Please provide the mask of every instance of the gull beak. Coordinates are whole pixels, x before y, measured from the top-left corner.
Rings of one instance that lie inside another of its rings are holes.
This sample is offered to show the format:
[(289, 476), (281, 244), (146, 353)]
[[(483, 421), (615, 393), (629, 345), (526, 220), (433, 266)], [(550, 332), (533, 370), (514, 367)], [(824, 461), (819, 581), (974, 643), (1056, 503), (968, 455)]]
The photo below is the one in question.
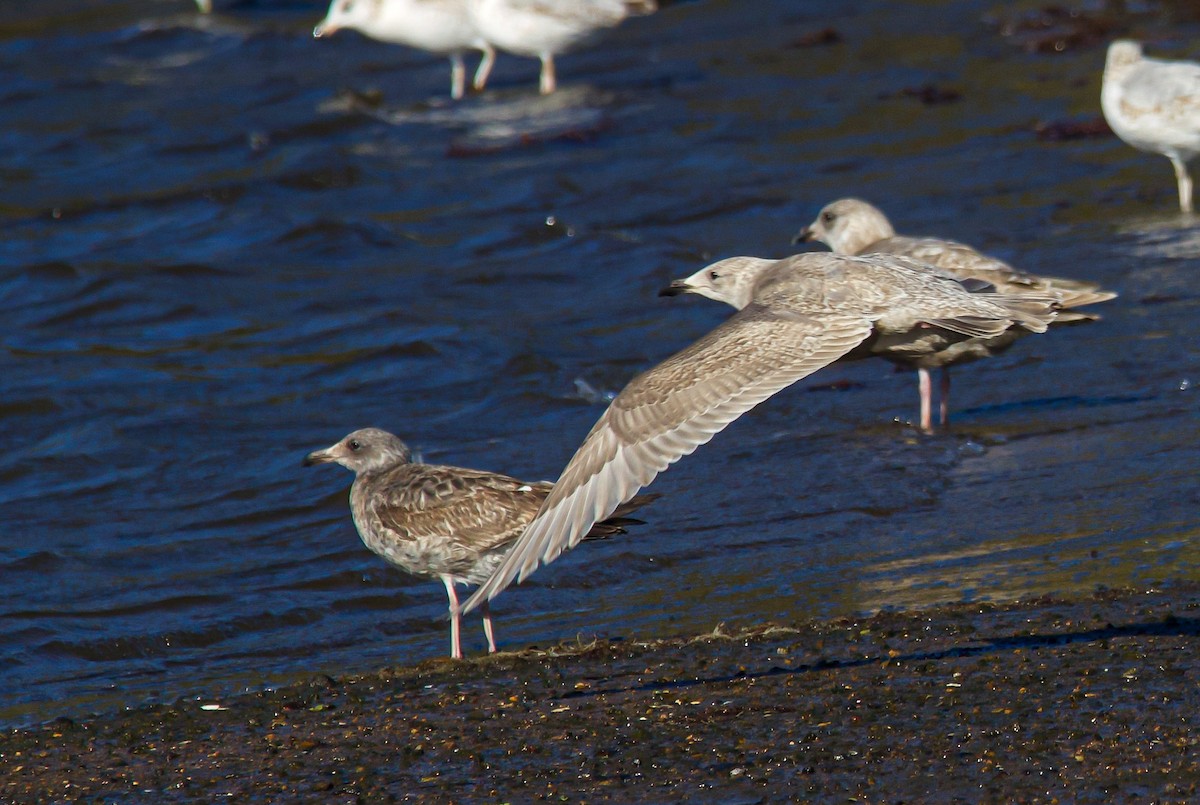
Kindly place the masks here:
[(330, 24), (326, 21), (322, 21), (315, 26), (313, 30), (313, 38), (319, 38), (334, 34), (339, 28), (335, 24)]
[(324, 463), (330, 463), (336, 461), (332, 453), (333, 448), (326, 448), (328, 449), (314, 451), (306, 456), (301, 465), (306, 467)]
[(671, 297), (691, 292), (694, 288), (685, 280), (673, 280), (669, 286), (661, 290), (658, 295), (661, 297)]
[(815, 230), (810, 226), (808, 226), (799, 231), (792, 239), (792, 244), (795, 245), (805, 242), (809, 242), (815, 239)]

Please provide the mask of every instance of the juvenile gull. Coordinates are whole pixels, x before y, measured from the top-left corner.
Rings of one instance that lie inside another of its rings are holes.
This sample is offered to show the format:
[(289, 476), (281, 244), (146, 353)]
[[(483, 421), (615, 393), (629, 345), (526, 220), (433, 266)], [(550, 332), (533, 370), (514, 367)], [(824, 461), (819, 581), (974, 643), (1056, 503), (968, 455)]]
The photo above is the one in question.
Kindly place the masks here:
[(615, 27), (628, 16), (650, 14), (657, 9), (657, 0), (467, 0), (469, 13), (481, 35), (494, 46), (517, 55), (540, 58), (542, 64), (539, 85), (541, 94), (549, 94), (556, 89), (555, 55), (569, 50), (595, 36), (604, 29)]
[[(826, 244), (834, 253), (852, 255), (882, 253), (902, 255), (933, 266), (979, 289), (986, 288), (1005, 293), (1039, 293), (1055, 298), (1063, 309), (1053, 322), (1057, 325), (1096, 320), (1096, 315), (1069, 309), (1114, 299), (1117, 294), (1087, 281), (1033, 275), (1019, 270), (1002, 261), (979, 252), (967, 245), (944, 239), (898, 235), (882, 211), (867, 202), (845, 197), (824, 207), (813, 222), (793, 237), (793, 243), (815, 240)], [(913, 361), (902, 353), (883, 356), (918, 369), (921, 429), (927, 432), (932, 430), (930, 368), (941, 367), (940, 423), (944, 426), (948, 421), (950, 365), (965, 363), (999, 353), (1028, 331), (1017, 327), (998, 337), (968, 339), (938, 353), (920, 356), (920, 361)]]
[(1116, 40), (1109, 47), (1102, 81), (1101, 106), (1108, 124), (1122, 140), (1136, 149), (1165, 156), (1171, 160), (1177, 179), (1180, 208), (1185, 214), (1193, 211), (1193, 188), (1187, 165), (1200, 151), (1200, 65), (1194, 62), (1159, 60), (1144, 57), (1141, 44), (1131, 40)]
[(789, 385), (871, 343), (925, 325), (930, 333), (944, 340), (1001, 334), (1016, 324), (1041, 333), (1055, 315), (1056, 302), (1044, 296), (970, 293), (955, 279), (933, 273), (905, 258), (889, 255), (853, 257), (823, 253), (798, 255), (777, 261), (741, 256), (717, 262), (671, 285), (670, 293), (694, 292), (731, 304), (739, 311), (696, 342), (633, 379), (615, 398), (569, 462), (536, 516), (504, 561), (467, 601), (463, 611), (485, 605), (515, 580), (520, 581), (576, 544), (590, 529), (681, 457), (690, 454), (746, 411)]
[(325, 18), (314, 28), (313, 35), (317, 38), (330, 35), (344, 28), (354, 29), (373, 39), (389, 43), (399, 44), (449, 56), (452, 65), (451, 97), (460, 100), (465, 94), (465, 68), (464, 52), (472, 49), (481, 51), (483, 56), (473, 79), (473, 86), (477, 91), (484, 88), (495, 59), (494, 49), (478, 32), (467, 11), (466, 0), (333, 0)]
[[(461, 658), (460, 617), (454, 584), (479, 584), (496, 570), (552, 489), (550, 482), (527, 483), (501, 474), (463, 468), (412, 463), (410, 450), (397, 436), (376, 428), (356, 430), (331, 447), (308, 454), (303, 465), (336, 462), (356, 473), (350, 492), (352, 518), (365, 546), (394, 566), (416, 576), (442, 579), (448, 596), (451, 619), (451, 658)], [(587, 538), (604, 538), (624, 531), (624, 527), (641, 522), (623, 516), (653, 499), (653, 495), (637, 496), (588, 529)], [(490, 653), (496, 650), (490, 613), (483, 607), (483, 623)]]

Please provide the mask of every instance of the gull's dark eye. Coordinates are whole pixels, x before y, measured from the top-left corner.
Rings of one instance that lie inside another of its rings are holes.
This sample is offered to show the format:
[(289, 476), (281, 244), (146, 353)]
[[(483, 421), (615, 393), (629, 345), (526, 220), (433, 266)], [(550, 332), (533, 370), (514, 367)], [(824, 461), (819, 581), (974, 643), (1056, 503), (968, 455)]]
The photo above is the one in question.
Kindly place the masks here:
[(721, 275), (716, 271), (709, 271), (709, 278), (714, 281), (719, 279)]
[(347, 443), (350, 450), (356, 452), (360, 450), (362, 446), (358, 440), (351, 440)]
[(835, 219), (835, 215), (831, 212), (825, 212), (821, 214), (821, 220), (825, 223), (831, 223)]

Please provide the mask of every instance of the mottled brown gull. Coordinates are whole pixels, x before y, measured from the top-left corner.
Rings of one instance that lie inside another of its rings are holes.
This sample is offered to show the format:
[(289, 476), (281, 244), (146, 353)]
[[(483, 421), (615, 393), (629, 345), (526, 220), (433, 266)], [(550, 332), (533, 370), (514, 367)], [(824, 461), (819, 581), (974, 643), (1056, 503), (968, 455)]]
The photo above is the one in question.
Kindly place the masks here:
[(1109, 45), (1102, 82), (1101, 105), (1104, 116), (1112, 129), (1122, 140), (1136, 149), (1165, 156), (1171, 161), (1176, 174), (1180, 207), (1184, 213), (1193, 211), (1193, 184), (1186, 164), (1200, 153), (1200, 65), (1194, 62), (1161, 60), (1144, 57), (1140, 42), (1118, 39)]
[[(860, 199), (846, 198), (835, 201), (822, 209), (815, 220), (796, 235), (792, 242), (819, 241), (830, 247), (834, 253), (852, 255), (882, 253), (902, 255), (933, 266), (978, 288), (985, 287), (1003, 293), (1038, 293), (1054, 297), (1063, 309), (1054, 321), (1055, 325), (1081, 323), (1099, 318), (1093, 314), (1070, 309), (1110, 300), (1118, 295), (1088, 281), (1034, 275), (1017, 269), (1000, 260), (981, 253), (965, 244), (939, 238), (898, 236), (883, 211)], [(944, 426), (948, 420), (950, 377), (950, 366), (988, 357), (1003, 351), (1028, 331), (1022, 328), (1016, 328), (994, 338), (976, 338), (957, 342), (941, 352), (920, 355), (918, 362), (902, 351), (880, 356), (917, 368), (920, 394), (920, 427), (927, 432), (932, 429), (932, 388), (929, 369), (941, 368), (940, 422)]]
[(494, 46), (513, 54), (540, 59), (542, 65), (539, 85), (541, 94), (549, 94), (556, 89), (555, 55), (567, 51), (592, 38), (604, 29), (615, 27), (630, 15), (653, 13), (657, 8), (657, 0), (467, 0), (470, 16), (483, 37)]
[[(460, 617), (454, 584), (479, 584), (496, 570), (552, 489), (550, 482), (529, 483), (492, 472), (412, 462), (409, 449), (397, 436), (376, 428), (356, 430), (331, 447), (308, 454), (304, 465), (335, 462), (356, 473), (349, 495), (353, 521), (366, 547), (394, 566), (419, 577), (439, 578), (446, 587), (451, 617), (451, 658), (461, 658)], [(634, 498), (588, 529), (587, 538), (604, 538), (622, 532), (627, 525), (640, 522), (623, 516), (654, 498), (648, 495)], [(496, 650), (490, 613), (484, 607), (483, 623), (490, 653)]]
[(484, 88), (495, 59), (494, 49), (480, 34), (473, 23), (466, 7), (467, 0), (333, 0), (324, 19), (314, 28), (313, 35), (317, 38), (326, 37), (344, 28), (356, 30), (373, 39), (420, 49), (448, 56), (452, 64), (451, 95), (455, 100), (464, 97), (466, 70), (464, 52), (477, 49), (484, 54), (472, 82), (476, 91)]
[(514, 581), (520, 581), (579, 542), (594, 523), (608, 516), (671, 464), (696, 450), (738, 417), (782, 389), (875, 340), (923, 325), (946, 338), (1000, 335), (1015, 323), (1040, 333), (1054, 317), (1056, 303), (1047, 297), (970, 293), (952, 278), (932, 273), (907, 259), (888, 255), (852, 257), (822, 253), (798, 255), (778, 261), (740, 256), (715, 263), (672, 286), (677, 292), (692, 291), (732, 304), (739, 311), (693, 344), (633, 379), (616, 397), (572, 457), (538, 513), (503, 562), (464, 605), (464, 612), (488, 602)]

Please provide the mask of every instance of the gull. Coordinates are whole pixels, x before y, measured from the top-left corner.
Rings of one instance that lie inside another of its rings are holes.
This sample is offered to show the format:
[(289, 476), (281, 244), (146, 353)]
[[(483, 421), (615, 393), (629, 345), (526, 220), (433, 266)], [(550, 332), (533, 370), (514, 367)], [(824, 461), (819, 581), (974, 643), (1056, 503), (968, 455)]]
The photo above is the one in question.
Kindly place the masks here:
[[(1117, 294), (1088, 281), (1034, 275), (1017, 269), (1002, 261), (979, 252), (965, 244), (937, 238), (898, 236), (884, 213), (874, 206), (859, 199), (844, 197), (824, 207), (813, 222), (794, 237), (792, 242), (819, 241), (829, 246), (834, 253), (850, 255), (881, 253), (902, 255), (917, 260), (968, 283), (969, 288), (986, 288), (1006, 293), (1038, 293), (1054, 297), (1063, 309), (1055, 319), (1056, 325), (1096, 320), (1096, 315), (1069, 309), (1114, 299)], [(932, 387), (929, 369), (941, 367), (940, 424), (947, 425), (951, 366), (991, 356), (1005, 349), (1028, 330), (1013, 329), (996, 338), (972, 339), (955, 344), (936, 356), (921, 356), (921, 361), (913, 364), (918, 371), (920, 402), (920, 428), (926, 432), (932, 431)], [(883, 355), (903, 364), (905, 355)]]
[[(549, 482), (528, 483), (492, 472), (412, 462), (410, 449), (397, 436), (377, 428), (358, 429), (330, 447), (310, 453), (303, 462), (305, 466), (333, 462), (356, 473), (349, 495), (353, 521), (366, 547), (392, 565), (415, 576), (441, 579), (446, 588), (451, 616), (451, 658), (461, 658), (460, 621), (455, 584), (477, 584), (487, 579), (499, 565), (553, 488)], [(623, 532), (626, 526), (641, 522), (623, 516), (657, 496), (645, 495), (636, 497), (588, 530), (587, 538), (602, 538)], [(490, 653), (496, 651), (491, 617), (485, 606), (482, 619)]]
[(333, 0), (325, 18), (314, 28), (313, 35), (317, 38), (330, 35), (343, 28), (354, 29), (373, 39), (389, 43), (399, 44), (449, 56), (452, 65), (451, 98), (460, 99), (464, 96), (466, 68), (463, 53), (472, 49), (482, 51), (483, 57), (473, 79), (473, 89), (483, 90), (495, 60), (495, 50), (479, 33), (467, 13), (466, 0)]
[(1121, 139), (1136, 149), (1165, 156), (1172, 162), (1177, 179), (1180, 208), (1185, 214), (1193, 211), (1193, 188), (1187, 165), (1200, 151), (1200, 63), (1144, 58), (1141, 43), (1128, 40), (1117, 40), (1109, 45), (1102, 82), (1101, 107), (1108, 124)]
[(539, 58), (542, 64), (539, 85), (541, 94), (551, 94), (556, 88), (554, 56), (571, 49), (596, 35), (604, 29), (615, 27), (628, 16), (650, 14), (657, 10), (657, 0), (467, 0), (470, 16), (481, 35), (494, 46), (517, 55)]
[(694, 451), (758, 403), (825, 366), (875, 342), (922, 327), (941, 340), (998, 335), (1017, 325), (1041, 333), (1055, 316), (1056, 301), (1044, 296), (969, 292), (958, 282), (903, 257), (884, 255), (856, 257), (811, 252), (778, 260), (742, 256), (722, 260), (670, 285), (667, 295), (691, 292), (730, 304), (739, 311), (694, 343), (633, 379), (615, 398), (571, 458), (537, 514), (493, 575), (464, 603), (463, 612), (486, 604), (515, 580), (519, 582), (578, 543), (596, 521), (603, 520), (671, 464)]

